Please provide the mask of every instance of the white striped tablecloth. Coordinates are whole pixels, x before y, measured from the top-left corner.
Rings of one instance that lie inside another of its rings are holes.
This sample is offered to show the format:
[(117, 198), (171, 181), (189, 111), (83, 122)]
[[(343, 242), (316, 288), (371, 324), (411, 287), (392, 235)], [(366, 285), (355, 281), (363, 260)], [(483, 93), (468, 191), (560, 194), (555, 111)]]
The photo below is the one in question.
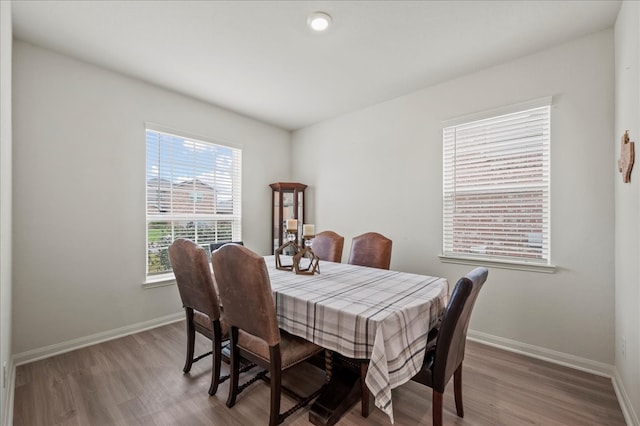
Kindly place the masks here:
[(375, 398), (375, 404), (393, 420), (391, 389), (409, 381), (419, 370), (423, 361), (428, 332), (437, 321), (448, 301), (449, 289), (447, 279), (416, 274), (321, 261), (320, 274), (303, 275), (276, 269), (274, 256), (266, 256), (265, 260), (269, 274), (276, 304), (276, 311), (280, 327), (286, 331), (350, 358), (370, 360), (365, 382)]

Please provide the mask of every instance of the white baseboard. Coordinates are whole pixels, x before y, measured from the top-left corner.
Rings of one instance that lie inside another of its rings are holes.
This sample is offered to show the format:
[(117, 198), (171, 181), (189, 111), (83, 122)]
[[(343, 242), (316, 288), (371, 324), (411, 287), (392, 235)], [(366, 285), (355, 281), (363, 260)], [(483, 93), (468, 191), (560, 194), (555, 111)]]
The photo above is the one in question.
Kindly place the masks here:
[(595, 361), (569, 354), (500, 337), (495, 336), (480, 332), (468, 330), (468, 339), (473, 341), (542, 360), (608, 378), (612, 378), (614, 367), (611, 365)]
[(9, 380), (7, 384), (7, 393), (5, 396), (5, 405), (3, 413), (2, 425), (9, 425), (13, 424), (13, 411), (15, 388), (16, 367), (28, 363), (92, 345), (161, 326), (180, 321), (184, 319), (184, 312), (175, 314), (99, 333), (28, 351), (12, 356), (9, 363)]
[(546, 361), (611, 379), (616, 396), (621, 408), (625, 421), (628, 426), (640, 426), (637, 413), (635, 411), (617, 370), (614, 366), (598, 362), (568, 354), (495, 336), (480, 332), (468, 330), (468, 339), (479, 343), (542, 360)]
[(48, 346), (31, 350), (17, 354), (13, 356), (13, 362), (14, 368), (21, 365), (92, 345), (161, 326), (179, 321), (184, 319), (184, 313), (180, 312), (175, 314), (107, 331), (90, 335)]
[[(640, 426), (640, 423), (624, 387), (617, 370), (613, 366), (564, 353), (495, 336), (480, 332), (469, 330), (468, 335), (469, 340), (501, 349), (583, 371), (600, 376), (611, 378), (616, 395), (628, 426)], [(181, 312), (176, 314), (115, 329), (24, 352), (13, 356), (10, 361), (9, 370), (9, 380), (7, 384), (6, 406), (4, 412), (3, 425), (9, 425), (13, 423), (13, 409), (15, 385), (15, 374), (17, 366), (81, 348), (183, 320), (185, 315)]]
[(640, 421), (638, 416), (634, 409), (629, 396), (624, 386), (621, 378), (617, 369), (614, 366), (614, 372), (612, 380), (613, 386), (627, 425), (630, 426), (640, 426)]

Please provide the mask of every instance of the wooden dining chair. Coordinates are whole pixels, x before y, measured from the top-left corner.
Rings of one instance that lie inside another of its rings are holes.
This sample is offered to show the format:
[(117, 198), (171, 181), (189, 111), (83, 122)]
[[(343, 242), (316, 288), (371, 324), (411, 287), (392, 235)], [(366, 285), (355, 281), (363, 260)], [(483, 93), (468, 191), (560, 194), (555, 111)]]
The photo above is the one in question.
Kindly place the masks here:
[(457, 282), (443, 316), (435, 338), (435, 346), (427, 345), (424, 361), (421, 369), (411, 380), (432, 388), (432, 410), (433, 426), (442, 426), (443, 410), (442, 402), (445, 388), (453, 375), (454, 381), (454, 392), (457, 416), (464, 417), (462, 394), (462, 365), (464, 357), (467, 332), (472, 310), (480, 290), (487, 278), (488, 272), (487, 268), (480, 267), (471, 271)]
[[(228, 327), (225, 319), (221, 314), (219, 301), (215, 289), (205, 250), (188, 239), (176, 239), (169, 248), (169, 258), (175, 276), (178, 289), (186, 315), (187, 339), (187, 347), (186, 360), (183, 370), (185, 374), (189, 372), (193, 363), (211, 354), (213, 358), (213, 364), (211, 382), (208, 394), (215, 395), (219, 384), (230, 376), (220, 377), (221, 357), (221, 345), (223, 340), (228, 340)], [(212, 351), (194, 358), (194, 348), (196, 331), (212, 341)]]
[[(228, 408), (235, 405), (237, 395), (247, 386), (268, 373), (271, 390), (270, 414), (269, 425), (274, 426), (279, 424), (289, 415), (297, 409), (305, 406), (321, 392), (322, 388), (306, 397), (301, 397), (290, 390), (286, 391), (300, 401), (297, 405), (283, 414), (280, 413), (280, 399), (282, 390), (281, 375), (283, 371), (321, 352), (323, 348), (301, 338), (289, 334), (279, 329), (271, 285), (264, 258), (239, 245), (228, 244), (223, 246), (212, 254), (212, 264), (222, 303), (225, 309), (230, 330), (231, 354), (231, 380), (227, 402)], [(244, 384), (239, 386), (239, 356), (241, 356), (266, 369)]]
[(340, 263), (342, 259), (343, 248), (344, 244), (344, 237), (332, 231), (322, 231), (313, 238), (311, 247), (313, 251), (318, 257), (321, 260)]
[(209, 245), (211, 254), (212, 253), (224, 245), (228, 243), (236, 244), (240, 245), (244, 245), (243, 242), (244, 241), (227, 241), (223, 242), (219, 242), (211, 243)]
[(376, 232), (369, 232), (353, 238), (348, 263), (354, 265), (367, 266), (382, 269), (389, 269), (392, 249), (392, 240)]

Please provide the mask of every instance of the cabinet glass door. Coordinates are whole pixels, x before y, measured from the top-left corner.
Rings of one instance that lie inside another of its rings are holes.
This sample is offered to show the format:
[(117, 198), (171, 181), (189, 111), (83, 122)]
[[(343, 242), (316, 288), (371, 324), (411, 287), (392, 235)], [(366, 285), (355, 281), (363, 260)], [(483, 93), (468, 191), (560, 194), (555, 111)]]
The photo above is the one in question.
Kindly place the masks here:
[(296, 240), (298, 240), (304, 221), (304, 192), (306, 185), (298, 183), (275, 183), (270, 185), (273, 191), (272, 202), (272, 252), (275, 252), (275, 250), (287, 241), (287, 228), (286, 223), (288, 219), (297, 219), (297, 229)]

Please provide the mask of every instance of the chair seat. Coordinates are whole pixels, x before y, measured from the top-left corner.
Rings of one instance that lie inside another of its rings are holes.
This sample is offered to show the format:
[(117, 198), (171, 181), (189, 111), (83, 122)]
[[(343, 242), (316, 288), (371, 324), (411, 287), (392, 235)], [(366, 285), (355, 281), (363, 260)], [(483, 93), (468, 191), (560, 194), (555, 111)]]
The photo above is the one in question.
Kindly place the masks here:
[(412, 380), (423, 384), (427, 386), (431, 387), (433, 382), (433, 378), (432, 374), (433, 368), (433, 364), (435, 360), (435, 350), (431, 350), (426, 353), (421, 370), (412, 378)]
[(436, 325), (438, 326), (432, 328), (428, 333), (426, 349), (426, 353), (427, 353), (436, 347), (437, 340), (439, 330), (439, 326), (440, 324)]
[[(208, 337), (213, 338), (213, 332), (212, 323), (210, 319), (207, 315), (200, 312), (194, 309), (194, 321), (195, 325), (203, 328), (205, 330), (199, 330), (202, 332), (206, 331), (209, 332)], [(221, 333), (224, 341), (228, 338), (228, 334), (229, 330), (228, 325), (225, 318), (223, 313), (220, 318)]]
[[(280, 340), (281, 362), (281, 367), (283, 370), (319, 352), (323, 351), (323, 348), (313, 343), (306, 340), (290, 334), (280, 329), (281, 342)], [(249, 352), (268, 363), (270, 362), (269, 355), (269, 346), (265, 341), (242, 330), (239, 330), (238, 337), (238, 346), (244, 350)]]

